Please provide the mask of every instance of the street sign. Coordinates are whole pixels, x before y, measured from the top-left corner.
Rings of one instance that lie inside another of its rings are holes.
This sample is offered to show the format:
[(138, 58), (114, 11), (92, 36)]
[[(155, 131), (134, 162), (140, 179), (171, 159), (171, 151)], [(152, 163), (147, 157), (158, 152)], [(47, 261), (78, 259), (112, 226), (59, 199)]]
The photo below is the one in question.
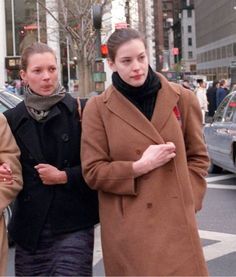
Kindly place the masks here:
[(20, 56), (9, 56), (5, 57), (5, 65), (6, 69), (11, 70), (19, 70), (20, 68)]
[(115, 29), (124, 29), (128, 28), (128, 24), (125, 22), (117, 22), (119, 23), (115, 23)]
[(236, 67), (236, 61), (231, 61), (230, 67), (232, 68), (233, 66), (233, 68)]
[(175, 55), (179, 55), (179, 48), (172, 48), (172, 54)]

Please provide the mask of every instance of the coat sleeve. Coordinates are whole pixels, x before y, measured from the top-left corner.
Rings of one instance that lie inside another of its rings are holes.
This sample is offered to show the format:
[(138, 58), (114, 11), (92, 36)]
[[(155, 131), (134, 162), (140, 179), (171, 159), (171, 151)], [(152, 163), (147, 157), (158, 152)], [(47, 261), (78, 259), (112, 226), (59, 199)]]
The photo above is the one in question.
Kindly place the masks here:
[(207, 170), (209, 165), (209, 160), (205, 143), (204, 143), (202, 127), (202, 115), (197, 98), (192, 94), (188, 93), (187, 97), (188, 99), (188, 103), (184, 103), (185, 108), (184, 106), (183, 110), (185, 110), (183, 124), (183, 128), (185, 144), (187, 157), (187, 161), (191, 182), (194, 196), (195, 206), (196, 211), (200, 210), (202, 206), (202, 202), (206, 191), (206, 183), (205, 178), (207, 174)]
[(0, 113), (0, 139), (1, 137), (0, 144), (0, 164), (5, 162), (9, 164), (13, 174), (13, 184), (8, 184), (0, 180), (0, 214), (2, 214), (3, 209), (16, 197), (17, 193), (21, 190), (22, 186), (22, 181), (21, 166), (19, 161), (20, 151), (13, 136), (9, 126), (5, 117)]
[(91, 188), (120, 195), (136, 195), (134, 174), (132, 166), (133, 161), (112, 161), (109, 155), (109, 140), (102, 114), (106, 108), (102, 103), (98, 103), (97, 97), (93, 97), (88, 102), (83, 113), (82, 128), (82, 134), (81, 157), (84, 178)]

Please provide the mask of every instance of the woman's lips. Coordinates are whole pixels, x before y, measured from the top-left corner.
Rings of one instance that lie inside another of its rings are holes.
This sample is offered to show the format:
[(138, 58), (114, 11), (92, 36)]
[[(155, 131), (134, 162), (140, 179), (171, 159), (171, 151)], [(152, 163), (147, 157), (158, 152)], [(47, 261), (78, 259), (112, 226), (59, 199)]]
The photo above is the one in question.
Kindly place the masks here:
[(141, 73), (140, 75), (136, 75), (132, 77), (133, 79), (138, 80), (142, 78), (142, 77)]

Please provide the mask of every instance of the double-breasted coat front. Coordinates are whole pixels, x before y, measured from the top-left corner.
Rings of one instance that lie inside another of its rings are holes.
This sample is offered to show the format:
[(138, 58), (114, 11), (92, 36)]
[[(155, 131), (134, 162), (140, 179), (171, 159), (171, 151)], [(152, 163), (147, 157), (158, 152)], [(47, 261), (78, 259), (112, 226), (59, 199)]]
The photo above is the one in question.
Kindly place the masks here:
[[(52, 107), (50, 112), (45, 120), (38, 122), (31, 117), (27, 110), (24, 102), (19, 103), (13, 110), (8, 110), (5, 114), (18, 145), (21, 150), (20, 162), (21, 161), (24, 184), (23, 190), (19, 194), (15, 202), (13, 212), (12, 219), (9, 225), (9, 232), (14, 241), (23, 248), (33, 252), (37, 250), (39, 239), (46, 222), (50, 223), (50, 227), (53, 234), (64, 234), (90, 228), (98, 222), (98, 209), (97, 192), (90, 189), (85, 182), (81, 172), (80, 151), (81, 124), (78, 112), (77, 100), (67, 93), (62, 100)], [(55, 184), (50, 186), (43, 184), (35, 167), (39, 163), (51, 164), (61, 170), (65, 171), (68, 179), (66, 184), (62, 185)]]
[(17, 193), (21, 190), (22, 186), (21, 166), (19, 160), (20, 152), (9, 126), (8, 126), (6, 118), (0, 113), (0, 164), (4, 163), (8, 163), (12, 171), (13, 177), (13, 183), (10, 184), (0, 179), (0, 276), (4, 276), (6, 272), (5, 272), (7, 264), (7, 254), (8, 256), (7, 249), (8, 249), (7, 244), (7, 237), (3, 213), (4, 208), (7, 207), (10, 202), (16, 197)]
[[(206, 187), (204, 178), (208, 165), (208, 157), (202, 137), (201, 113), (197, 98), (192, 93), (178, 85), (169, 83), (163, 76), (159, 75), (162, 88), (159, 90), (153, 115), (150, 121), (128, 100), (112, 86), (99, 96), (91, 98), (85, 109), (83, 117), (82, 150), (82, 166), (85, 179), (91, 187), (99, 191), (99, 205), (103, 254), (106, 276), (138, 276), (204, 276), (208, 274), (201, 247), (194, 213), (201, 208), (202, 202)], [(132, 168), (132, 163), (140, 158), (149, 145), (166, 143), (170, 141), (176, 145), (176, 157), (166, 164), (136, 179)], [(177, 106), (181, 112), (181, 123), (172, 110)]]

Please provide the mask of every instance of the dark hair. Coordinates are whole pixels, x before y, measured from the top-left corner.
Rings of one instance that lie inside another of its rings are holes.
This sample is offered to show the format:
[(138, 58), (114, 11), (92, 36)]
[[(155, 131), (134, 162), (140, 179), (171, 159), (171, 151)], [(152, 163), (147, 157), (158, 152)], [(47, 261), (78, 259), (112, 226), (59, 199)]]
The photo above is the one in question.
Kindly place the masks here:
[(112, 33), (108, 39), (107, 43), (108, 51), (108, 58), (110, 58), (112, 62), (113, 60), (114, 62), (117, 52), (117, 51), (121, 45), (129, 41), (136, 39), (138, 39), (144, 43), (145, 49), (146, 47), (146, 43), (144, 38), (142, 34), (136, 30), (131, 28), (125, 28), (123, 29), (117, 29)]
[(36, 42), (31, 45), (27, 47), (23, 50), (23, 52), (21, 56), (21, 69), (25, 71), (27, 70), (29, 57), (35, 54), (51, 53), (56, 57), (55, 53), (52, 48), (50, 48), (47, 44), (43, 43)]
[(197, 83), (199, 84), (203, 84), (204, 80), (203, 82), (203, 79), (197, 79)]
[(226, 80), (225, 79), (221, 79), (223, 80), (220, 80), (220, 86), (224, 86), (226, 84)]
[(215, 87), (217, 87), (215, 86), (220, 83), (219, 82), (218, 80), (214, 80), (212, 86)]

